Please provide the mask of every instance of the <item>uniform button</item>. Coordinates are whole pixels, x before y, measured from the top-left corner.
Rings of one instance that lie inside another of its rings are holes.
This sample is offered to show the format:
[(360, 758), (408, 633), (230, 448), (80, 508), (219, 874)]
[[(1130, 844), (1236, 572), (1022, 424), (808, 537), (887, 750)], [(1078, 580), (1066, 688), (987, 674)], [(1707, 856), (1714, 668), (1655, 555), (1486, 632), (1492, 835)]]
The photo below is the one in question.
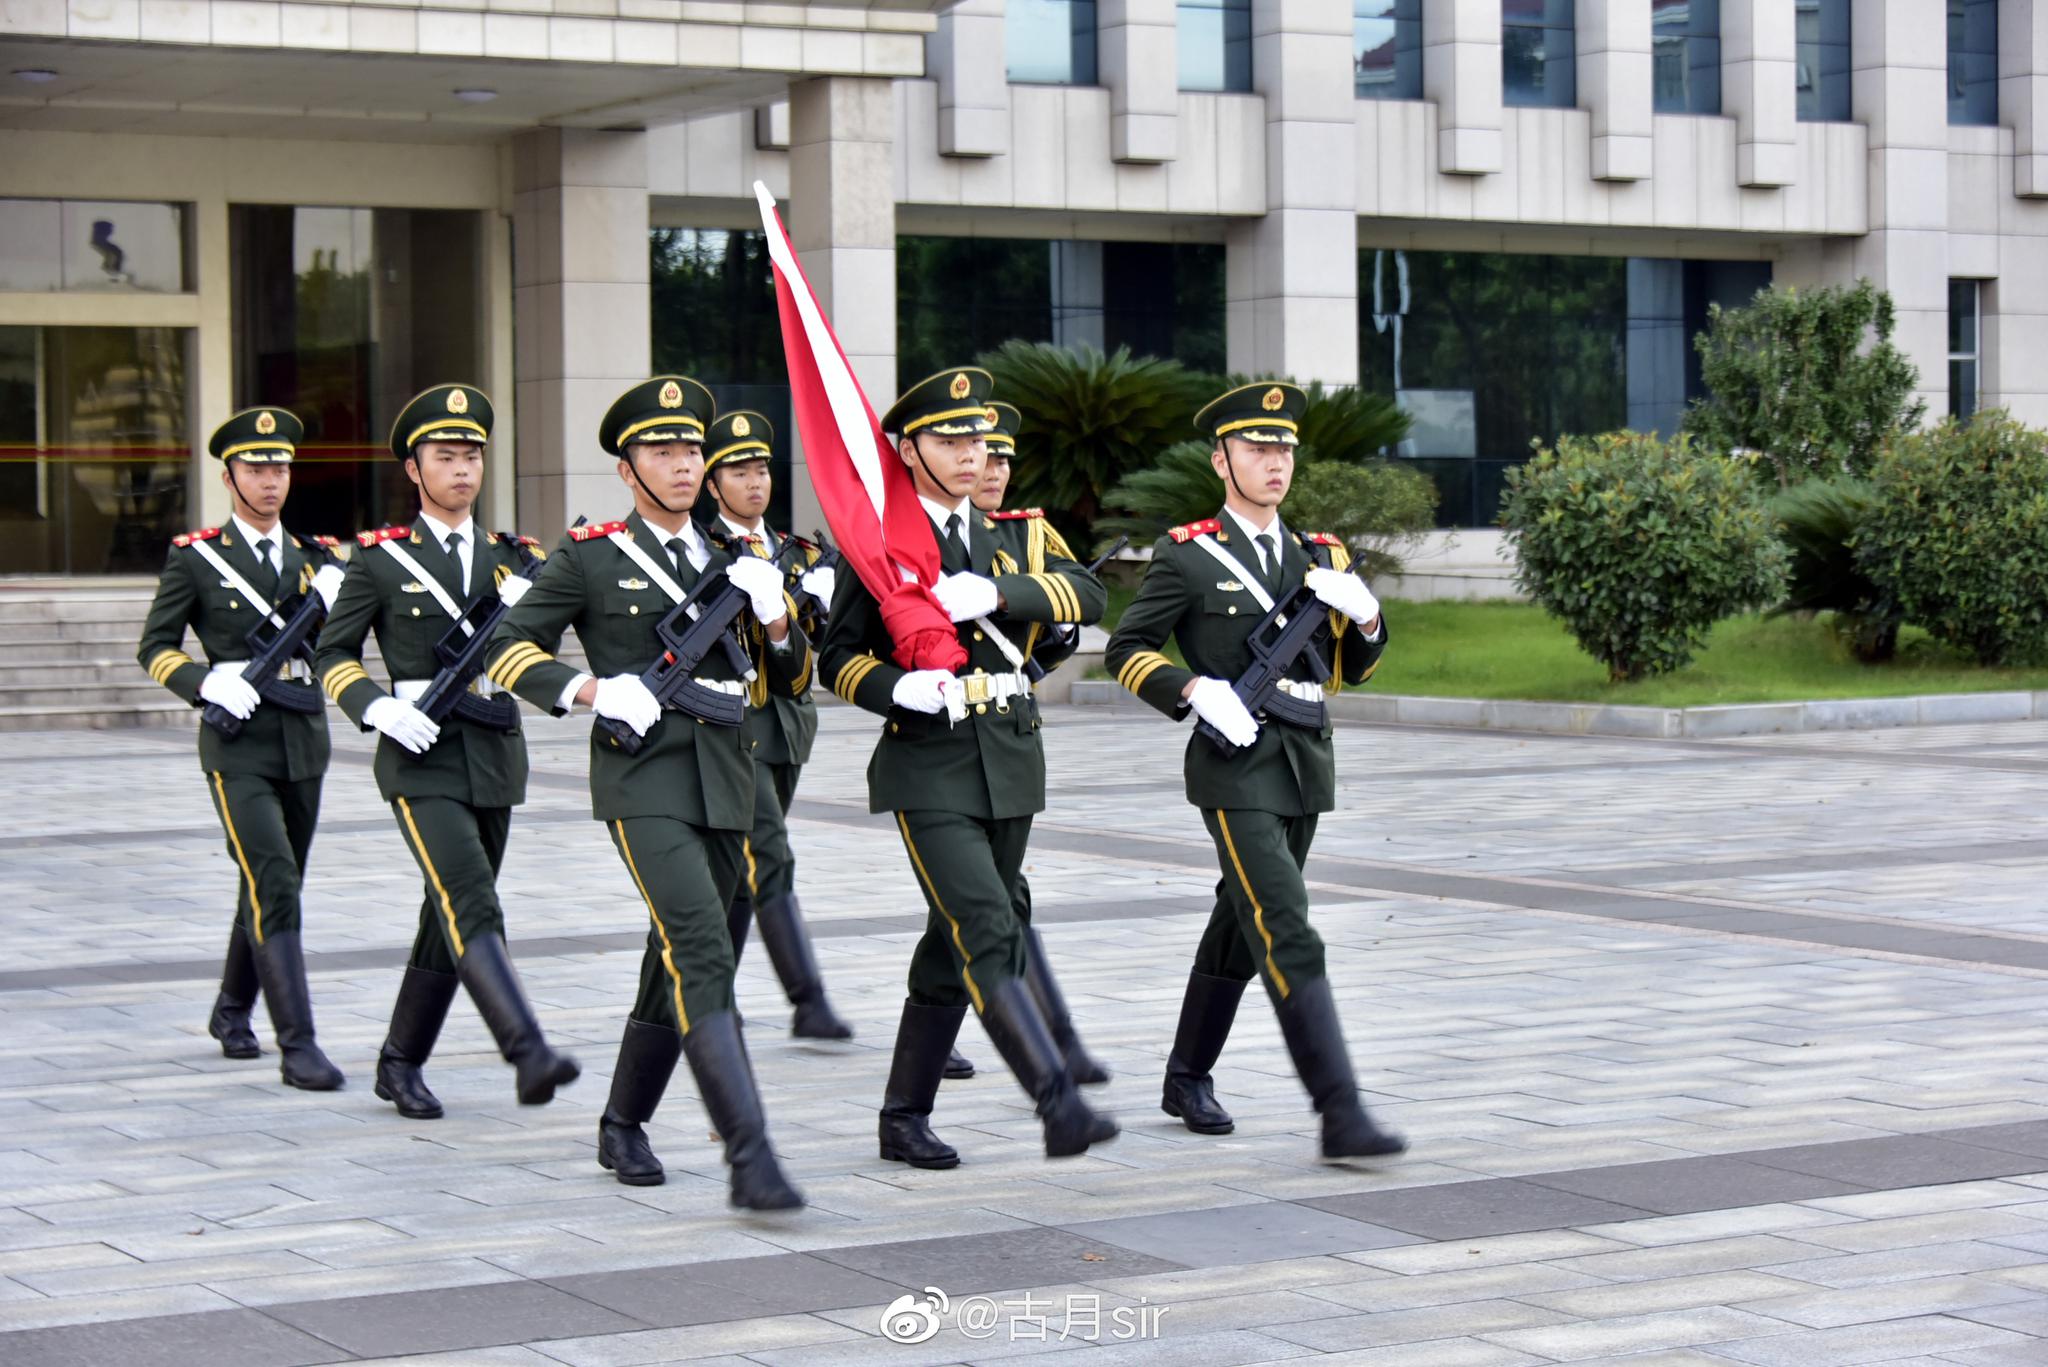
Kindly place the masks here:
[(241, 606), (238, 600), (231, 600), (229, 607), (232, 609), (237, 609)]
[(640, 609), (638, 605), (634, 604), (629, 607), (629, 615), (638, 615)]
[(1228, 607), (1227, 611), (1229, 615), (1235, 615), (1237, 612), (1237, 608), (1234, 604)]
[(976, 641), (983, 641), (985, 638), (984, 633), (978, 629), (973, 632), (973, 639)]
[(421, 616), (421, 609), (417, 607), (411, 608), (411, 614), (413, 617), (417, 617)]
[(975, 711), (977, 715), (985, 715), (988, 709), (988, 705), (984, 703), (975, 705)]
[(898, 733), (900, 729), (898, 723), (893, 721), (889, 723), (889, 731), (893, 734)]

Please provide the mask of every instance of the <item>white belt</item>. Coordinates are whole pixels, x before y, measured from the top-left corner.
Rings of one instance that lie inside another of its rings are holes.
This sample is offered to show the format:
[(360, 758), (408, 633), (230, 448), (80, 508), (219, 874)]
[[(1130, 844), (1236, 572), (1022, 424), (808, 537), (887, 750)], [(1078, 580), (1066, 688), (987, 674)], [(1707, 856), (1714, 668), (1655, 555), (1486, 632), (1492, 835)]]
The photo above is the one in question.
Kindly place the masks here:
[(1007, 711), (1011, 698), (1030, 696), (1032, 689), (1029, 677), (1019, 671), (995, 674), (977, 672), (958, 676), (963, 688), (961, 696), (966, 705), (995, 704), (999, 711)]
[(303, 659), (293, 658), (279, 668), (278, 678), (282, 680), (306, 683), (310, 683), (312, 679), (311, 669)]
[(697, 684), (708, 689), (725, 694), (737, 696), (746, 696), (749, 690), (746, 682), (734, 680), (720, 680), (694, 679)]
[(1307, 681), (1297, 681), (1283, 678), (1275, 682), (1278, 690), (1303, 701), (1321, 703), (1325, 700), (1325, 690), (1323, 684)]
[[(425, 693), (433, 680), (394, 680), (391, 689), (392, 695), (405, 702), (415, 702)], [(471, 685), (469, 691), (485, 698), (493, 697), (504, 691), (480, 675)]]

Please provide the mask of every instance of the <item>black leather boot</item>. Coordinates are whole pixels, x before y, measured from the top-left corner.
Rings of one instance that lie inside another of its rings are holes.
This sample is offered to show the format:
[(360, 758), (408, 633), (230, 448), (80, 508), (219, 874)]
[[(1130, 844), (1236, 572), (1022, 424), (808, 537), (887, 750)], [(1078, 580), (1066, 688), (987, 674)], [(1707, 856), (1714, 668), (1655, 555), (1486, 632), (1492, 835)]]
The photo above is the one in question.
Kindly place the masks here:
[(837, 1016), (828, 1002), (809, 935), (802, 920), (799, 899), (793, 894), (779, 894), (762, 899), (754, 909), (762, 940), (794, 1011), (791, 1032), (795, 1037), (828, 1040), (852, 1039), (854, 1031)]
[(574, 1082), (581, 1072), (575, 1058), (555, 1051), (548, 1045), (514, 970), (505, 942), (496, 934), (484, 934), (468, 939), (458, 965), (458, 975), (471, 996), (506, 1061), (516, 1067), (516, 1094), (520, 1105), (540, 1105), (551, 1101), (557, 1088)]
[(964, 1080), (976, 1076), (976, 1066), (956, 1049), (951, 1049), (941, 1075), (948, 1080)]
[(753, 1071), (746, 1055), (736, 1019), (730, 1011), (720, 1011), (694, 1021), (683, 1039), (683, 1050), (712, 1125), (724, 1143), (730, 1178), (729, 1204), (752, 1210), (787, 1210), (804, 1206), (804, 1197), (788, 1182), (769, 1144), (766, 1123)]
[(676, 1030), (627, 1018), (607, 1106), (600, 1121), (598, 1159), (602, 1167), (613, 1172), (621, 1183), (636, 1186), (661, 1185), (665, 1179), (663, 1167), (652, 1151), (642, 1126), (652, 1117), (664, 1093), (682, 1050), (682, 1038)]
[(883, 1160), (902, 1162), (917, 1168), (948, 1169), (958, 1166), (959, 1152), (936, 1137), (928, 1123), (944, 1066), (967, 1008), (920, 1004), (905, 999), (878, 1124), (879, 1154)]
[(1405, 1152), (1406, 1139), (1376, 1126), (1361, 1103), (1328, 978), (1318, 978), (1294, 982), (1288, 995), (1275, 1006), (1287, 1047), (1316, 1111), (1322, 1116), (1321, 1152), (1325, 1159), (1384, 1156)]
[(1182, 1119), (1189, 1130), (1202, 1134), (1230, 1134), (1234, 1129), (1234, 1119), (1215, 1099), (1211, 1073), (1228, 1037), (1247, 982), (1191, 972), (1184, 996), (1174, 1043), (1167, 1062), (1161, 1105), (1164, 1113)]
[(251, 1026), (251, 1014), (259, 989), (258, 974), (249, 937), (237, 921), (232, 927), (218, 994), (208, 1024), (208, 1033), (220, 1042), (224, 1057), (240, 1060), (261, 1057), (260, 1046)]
[(1115, 1122), (1094, 1112), (1081, 1097), (1028, 985), (1022, 979), (1007, 979), (998, 984), (985, 998), (981, 1019), (994, 1045), (1033, 1102), (1044, 1127), (1044, 1145), (1048, 1158), (1083, 1154), (1090, 1145), (1111, 1140), (1120, 1132)]
[(457, 976), (408, 965), (395, 1003), (387, 1035), (378, 1059), (374, 1089), (376, 1097), (393, 1102), (400, 1114), (411, 1119), (436, 1119), (444, 1114), (443, 1106), (425, 1083), (422, 1069), (432, 1051), (458, 987)]
[(748, 941), (749, 931), (754, 915), (753, 903), (748, 895), (742, 893), (734, 898), (728, 909), (728, 930), (733, 949), (735, 967), (737, 967)]
[(1080, 1041), (1068, 1006), (1052, 972), (1043, 941), (1035, 927), (1024, 927), (1026, 942), (1026, 979), (1041, 1008), (1041, 1012), (1075, 1082), (1081, 1085), (1105, 1084), (1111, 1079), (1108, 1070), (1087, 1053)]
[(344, 1075), (324, 1054), (316, 1041), (299, 931), (271, 933), (255, 950), (255, 963), (281, 1056), (281, 1077), (286, 1085), (304, 1090), (323, 1091), (340, 1089), (345, 1083)]

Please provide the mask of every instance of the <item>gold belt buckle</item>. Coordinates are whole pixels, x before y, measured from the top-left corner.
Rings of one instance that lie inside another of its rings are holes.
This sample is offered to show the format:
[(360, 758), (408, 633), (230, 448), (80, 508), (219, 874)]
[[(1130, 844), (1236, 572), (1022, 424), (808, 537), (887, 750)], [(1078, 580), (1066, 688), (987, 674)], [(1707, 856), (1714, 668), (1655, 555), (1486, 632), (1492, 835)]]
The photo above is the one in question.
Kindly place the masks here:
[(964, 677), (966, 702), (970, 705), (987, 703), (991, 696), (990, 677), (983, 672)]

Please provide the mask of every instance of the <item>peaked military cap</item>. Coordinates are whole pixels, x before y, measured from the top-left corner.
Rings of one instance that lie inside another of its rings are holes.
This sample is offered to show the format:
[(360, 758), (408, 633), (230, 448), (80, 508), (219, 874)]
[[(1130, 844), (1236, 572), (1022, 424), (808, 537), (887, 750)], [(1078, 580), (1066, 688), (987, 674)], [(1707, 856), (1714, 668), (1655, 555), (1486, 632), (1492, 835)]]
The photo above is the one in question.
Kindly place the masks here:
[(209, 454), (223, 461), (238, 460), (251, 464), (291, 464), (297, 443), (303, 438), (304, 428), (300, 418), (283, 408), (251, 408), (235, 413), (214, 431), (208, 444)]
[(750, 410), (737, 410), (718, 416), (710, 425), (706, 439), (706, 471), (724, 464), (756, 459), (770, 459), (774, 433), (771, 424), (760, 413)]
[(904, 438), (922, 430), (945, 436), (968, 436), (988, 433), (996, 427), (996, 415), (988, 403), (994, 380), (987, 371), (970, 366), (944, 370), (919, 382), (903, 393), (880, 420), (883, 430)]
[(394, 422), (389, 439), (390, 450), (402, 461), (412, 455), (414, 447), (425, 441), (467, 442), (482, 445), (488, 442), (495, 417), (489, 399), (480, 389), (460, 384), (442, 384), (423, 391), (406, 404)]
[(1306, 395), (1300, 387), (1284, 381), (1261, 381), (1232, 389), (1207, 404), (1194, 418), (1195, 427), (1219, 440), (1230, 435), (1246, 441), (1299, 445), (1299, 423), (1306, 406)]
[(992, 402), (987, 406), (994, 417), (994, 426), (987, 436), (988, 455), (1013, 458), (1015, 454), (1015, 438), (1021, 428), (1021, 413), (1015, 406), (1000, 402)]
[(683, 376), (663, 375), (650, 378), (630, 388), (612, 404), (600, 424), (599, 443), (607, 453), (622, 457), (631, 443), (705, 442), (707, 428), (716, 417), (716, 405), (709, 390), (697, 381)]

